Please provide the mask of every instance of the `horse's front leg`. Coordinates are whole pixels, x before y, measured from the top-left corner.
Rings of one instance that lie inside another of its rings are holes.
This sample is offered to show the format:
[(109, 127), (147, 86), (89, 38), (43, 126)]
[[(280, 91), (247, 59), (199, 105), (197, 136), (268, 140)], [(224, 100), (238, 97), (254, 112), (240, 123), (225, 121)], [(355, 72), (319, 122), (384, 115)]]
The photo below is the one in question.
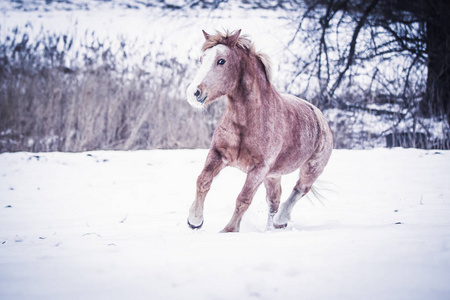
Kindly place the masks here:
[(264, 180), (269, 171), (269, 167), (265, 165), (261, 166), (256, 166), (248, 172), (247, 176), (246, 181), (243, 188), (238, 196), (236, 203), (236, 207), (233, 215), (230, 221), (227, 225), (221, 232), (235, 232), (239, 231), (240, 225), (241, 220), (243, 215), (248, 208), (252, 201), (253, 197), (256, 192), (258, 188)]
[(192, 229), (196, 229), (200, 228), (203, 224), (203, 211), (205, 198), (211, 186), (211, 184), (215, 176), (226, 166), (222, 159), (221, 154), (214, 149), (211, 149), (209, 152), (203, 169), (197, 180), (196, 198), (191, 207), (189, 213), (188, 220), (188, 224)]

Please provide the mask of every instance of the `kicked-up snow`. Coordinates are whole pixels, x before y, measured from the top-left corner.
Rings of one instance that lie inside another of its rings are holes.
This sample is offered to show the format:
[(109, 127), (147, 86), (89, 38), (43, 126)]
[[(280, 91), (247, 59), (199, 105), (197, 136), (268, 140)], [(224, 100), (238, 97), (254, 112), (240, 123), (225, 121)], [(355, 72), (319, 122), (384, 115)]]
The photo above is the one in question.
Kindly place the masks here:
[[(243, 219), (240, 233), (218, 234), (231, 217), (237, 197), (246, 175), (235, 169), (225, 169), (215, 180), (206, 201), (204, 226), (199, 230), (190, 230), (185, 222), (194, 197), (196, 178), (201, 171), (207, 150), (63, 153), (0, 153), (0, 299), (284, 299), (450, 299), (450, 152), (396, 149), (362, 150), (336, 150), (316, 187), (327, 199), (319, 201), (313, 197), (300, 201), (294, 209), (291, 222), (285, 230), (265, 231), (267, 209), (264, 186), (260, 188)], [(297, 177), (295, 173), (283, 178), (283, 200), (289, 195)]]

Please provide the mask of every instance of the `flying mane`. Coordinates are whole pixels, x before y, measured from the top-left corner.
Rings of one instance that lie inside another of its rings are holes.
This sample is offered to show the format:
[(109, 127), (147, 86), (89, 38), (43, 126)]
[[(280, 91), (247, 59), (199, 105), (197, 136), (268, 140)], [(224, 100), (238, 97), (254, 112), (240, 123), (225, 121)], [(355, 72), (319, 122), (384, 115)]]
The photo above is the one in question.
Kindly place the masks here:
[[(265, 73), (267, 78), (270, 83), (271, 80), (271, 66), (269, 57), (265, 54), (256, 51), (253, 42), (249, 39), (247, 35), (240, 35), (235, 46), (244, 50), (248, 51), (249, 54), (255, 56), (263, 64)], [(234, 32), (227, 31), (223, 34), (217, 30), (215, 35), (209, 35), (202, 47), (202, 52), (217, 45), (221, 44), (230, 47), (234, 46), (230, 42), (229, 37), (236, 33)]]

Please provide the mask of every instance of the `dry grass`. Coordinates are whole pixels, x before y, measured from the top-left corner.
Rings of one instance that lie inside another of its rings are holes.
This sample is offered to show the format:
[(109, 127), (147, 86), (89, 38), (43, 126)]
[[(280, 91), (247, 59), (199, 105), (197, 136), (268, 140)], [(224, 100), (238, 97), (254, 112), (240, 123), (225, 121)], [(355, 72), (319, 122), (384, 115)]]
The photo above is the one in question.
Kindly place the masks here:
[[(13, 151), (63, 151), (120, 150), (186, 148), (207, 148), (224, 105), (221, 101), (213, 105), (205, 112), (193, 110), (185, 100), (185, 90), (196, 69), (194, 65), (190, 66), (166, 55), (161, 44), (150, 42), (148, 53), (141, 53), (142, 45), (128, 41), (99, 41), (94, 32), (88, 33), (76, 43), (71, 36), (58, 36), (43, 32), (31, 42), (27, 34), (16, 29), (0, 39), (0, 152)], [(329, 120), (333, 129), (336, 148), (364, 148), (384, 145), (384, 132), (379, 134), (370, 133), (372, 129), (361, 125), (361, 118), (349, 118), (349, 112), (359, 116), (368, 109), (363, 104), (362, 109), (354, 107), (353, 113), (345, 106)], [(409, 132), (413, 133), (425, 131), (429, 137), (427, 148), (449, 148), (448, 134), (441, 138), (432, 138), (433, 129), (427, 122), (416, 119), (404, 128), (400, 127), (408, 114), (389, 114), (379, 118), (381, 123), (392, 124), (393, 131), (400, 133)], [(359, 98), (349, 92), (345, 99)], [(443, 125), (442, 132), (448, 132), (448, 126)]]
[[(73, 45), (73, 40), (66, 36), (52, 36), (44, 33), (35, 43), (30, 42), (27, 35), (15, 30), (0, 42), (0, 148), (0, 152), (11, 151), (84, 151), (98, 149), (117, 149), (188, 148), (207, 147), (220, 111), (217, 106), (207, 113), (192, 110), (184, 99), (188, 66), (179, 63), (175, 58), (166, 58), (159, 45), (151, 45), (152, 55), (148, 54), (132, 63), (129, 52), (136, 46), (122, 41), (120, 49), (114, 51), (110, 42), (83, 42), (79, 45)], [(119, 63), (116, 58), (122, 58)]]

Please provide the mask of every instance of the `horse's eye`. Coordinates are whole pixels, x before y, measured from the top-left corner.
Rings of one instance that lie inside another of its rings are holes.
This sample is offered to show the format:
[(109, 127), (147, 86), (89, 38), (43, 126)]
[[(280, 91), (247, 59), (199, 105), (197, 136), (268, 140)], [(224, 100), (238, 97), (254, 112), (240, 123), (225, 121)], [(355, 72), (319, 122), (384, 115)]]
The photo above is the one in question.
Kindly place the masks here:
[(223, 59), (220, 59), (217, 61), (217, 65), (223, 65), (227, 62)]

